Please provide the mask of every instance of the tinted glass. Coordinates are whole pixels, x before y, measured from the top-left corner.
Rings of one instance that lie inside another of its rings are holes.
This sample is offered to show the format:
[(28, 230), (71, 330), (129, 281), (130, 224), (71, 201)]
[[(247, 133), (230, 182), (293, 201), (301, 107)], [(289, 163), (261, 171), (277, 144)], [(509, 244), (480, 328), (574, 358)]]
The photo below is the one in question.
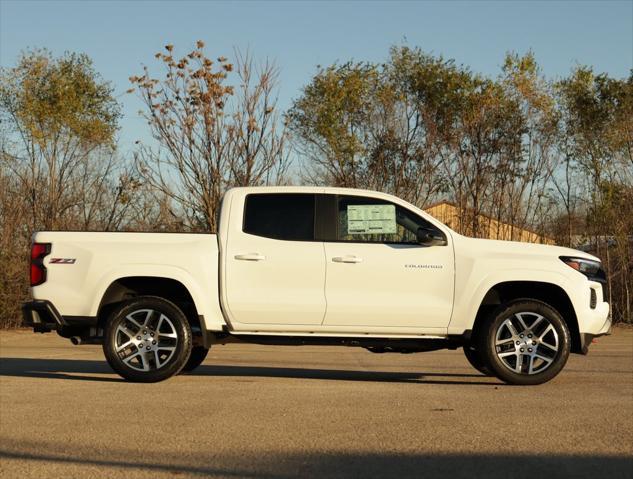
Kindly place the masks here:
[(285, 194), (249, 194), (246, 198), (246, 202), (244, 216), (243, 231), (250, 234), (283, 240), (306, 241), (314, 240), (315, 199), (313, 194)]
[(430, 228), (436, 230), (433, 225), (414, 213), (398, 205), (379, 199), (354, 196), (340, 196), (338, 202), (338, 241), (384, 243), (417, 244), (417, 228)]

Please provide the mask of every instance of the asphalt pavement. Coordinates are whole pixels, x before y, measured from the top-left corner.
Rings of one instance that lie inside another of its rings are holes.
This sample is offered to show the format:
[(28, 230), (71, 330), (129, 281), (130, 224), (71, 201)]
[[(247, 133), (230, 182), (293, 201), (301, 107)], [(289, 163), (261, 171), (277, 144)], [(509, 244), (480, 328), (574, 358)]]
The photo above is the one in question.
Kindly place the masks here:
[(158, 384), (124, 383), (106, 364), (99, 346), (75, 346), (54, 334), (38, 335), (24, 331), (0, 333), (0, 478), (207, 477), (288, 478), (292, 477), (549, 478), (633, 478), (633, 329), (616, 329), (614, 335), (596, 340), (588, 356), (572, 355), (561, 375), (545, 385), (527, 387), (507, 386), (495, 379), (482, 376), (468, 365), (461, 350), (414, 354), (374, 354), (362, 349), (342, 347), (280, 347), (236, 344), (214, 347), (201, 368)]

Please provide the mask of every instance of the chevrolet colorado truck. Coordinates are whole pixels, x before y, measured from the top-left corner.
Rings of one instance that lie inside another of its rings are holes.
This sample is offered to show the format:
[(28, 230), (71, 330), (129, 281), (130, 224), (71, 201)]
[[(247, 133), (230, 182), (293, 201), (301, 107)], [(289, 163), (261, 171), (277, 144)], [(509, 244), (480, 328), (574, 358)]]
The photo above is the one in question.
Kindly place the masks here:
[(24, 322), (38, 332), (54, 331), (76, 344), (102, 344), (107, 363), (122, 377), (132, 381), (157, 382), (201, 365), (211, 345), (240, 341), (272, 345), (338, 345), (362, 347), (374, 353), (407, 353), (461, 348), (471, 365), (482, 373), (512, 384), (531, 385), (549, 381), (562, 370), (570, 353), (586, 354), (593, 337), (610, 332), (609, 304), (604, 301), (605, 274), (598, 258), (579, 251), (553, 246), (468, 238), (457, 233), (416, 207), (388, 194), (362, 190), (314, 187), (251, 187), (230, 189), (223, 198), (217, 234), (74, 232), (35, 232), (33, 239), (30, 276), (33, 300), (23, 305)]

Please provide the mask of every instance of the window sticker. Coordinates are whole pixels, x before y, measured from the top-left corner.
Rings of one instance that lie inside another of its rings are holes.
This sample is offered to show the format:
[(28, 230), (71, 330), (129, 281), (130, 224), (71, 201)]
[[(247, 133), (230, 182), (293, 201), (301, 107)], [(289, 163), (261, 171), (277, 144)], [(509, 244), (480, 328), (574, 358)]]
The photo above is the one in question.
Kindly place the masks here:
[(387, 205), (381, 204), (379, 205), (348, 205), (347, 210), (348, 234), (396, 234), (396, 218), (395, 205)]

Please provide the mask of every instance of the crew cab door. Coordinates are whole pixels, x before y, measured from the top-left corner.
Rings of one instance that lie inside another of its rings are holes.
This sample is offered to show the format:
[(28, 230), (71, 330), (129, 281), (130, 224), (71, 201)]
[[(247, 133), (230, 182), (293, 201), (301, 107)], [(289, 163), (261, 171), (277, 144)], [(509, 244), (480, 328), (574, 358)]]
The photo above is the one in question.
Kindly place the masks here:
[[(375, 328), (383, 332), (396, 332), (393, 328), (416, 328), (445, 330), (449, 323), (452, 310), (454, 282), (454, 255), (450, 236), (440, 230), (417, 214), (399, 205), (377, 198), (338, 195), (331, 213), (337, 216), (333, 220), (336, 225), (336, 241), (325, 241), (326, 263), (326, 290), (327, 308), (324, 325)], [(423, 246), (417, 240), (418, 228), (428, 228), (446, 241), (443, 245)]]
[(324, 293), (325, 271), (324, 247), (322, 242), (315, 241), (315, 195), (299, 193), (253, 193), (234, 197), (231, 206), (230, 221), (224, 254), (224, 307), (233, 327), (238, 330), (251, 330), (255, 324), (308, 325), (322, 324), (325, 312), (325, 297)]

